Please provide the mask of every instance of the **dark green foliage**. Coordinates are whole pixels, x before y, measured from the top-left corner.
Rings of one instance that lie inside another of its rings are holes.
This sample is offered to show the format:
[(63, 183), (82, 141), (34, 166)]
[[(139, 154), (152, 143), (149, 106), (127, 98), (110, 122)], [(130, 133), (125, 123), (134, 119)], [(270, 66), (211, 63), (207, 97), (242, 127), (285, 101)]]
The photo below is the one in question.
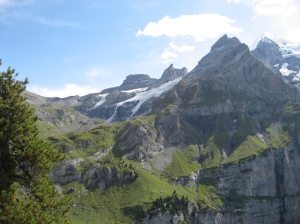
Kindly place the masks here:
[(121, 209), (123, 214), (130, 217), (134, 220), (142, 220), (146, 217), (146, 213), (144, 209), (143, 210), (143, 206), (139, 205), (135, 206), (129, 207), (131, 206), (129, 206), (122, 209)]
[(178, 216), (179, 214), (179, 212), (187, 210), (189, 201), (187, 197), (182, 196), (181, 199), (177, 196), (176, 190), (174, 190), (173, 195), (165, 198), (157, 198), (154, 202), (153, 200), (152, 205), (148, 212), (153, 215), (159, 211), (163, 213), (168, 212), (169, 212), (173, 215), (177, 214)]
[(25, 102), (26, 98), (21, 95), (28, 83), (27, 78), (24, 82), (15, 80), (16, 75), (13, 69), (8, 68), (7, 72), (2, 72), (0, 76), (0, 223), (68, 223), (66, 216), (69, 200), (60, 195), (52, 184), (48, 177), (52, 167), (59, 161), (63, 159), (60, 152), (41, 140), (37, 137), (38, 131), (36, 125), (37, 118), (34, 114), (34, 110)]

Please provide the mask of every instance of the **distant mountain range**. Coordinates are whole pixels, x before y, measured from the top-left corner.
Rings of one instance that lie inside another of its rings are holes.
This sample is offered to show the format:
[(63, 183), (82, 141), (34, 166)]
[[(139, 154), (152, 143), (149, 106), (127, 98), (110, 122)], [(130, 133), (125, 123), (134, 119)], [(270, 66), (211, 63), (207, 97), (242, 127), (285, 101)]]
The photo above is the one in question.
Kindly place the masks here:
[[(154, 79), (144, 74), (128, 75), (120, 86), (109, 88), (104, 90), (99, 93), (90, 94), (81, 97), (77, 96), (72, 96), (64, 98), (52, 97), (43, 97), (25, 90), (24, 95), (28, 98), (27, 102), (34, 106), (40, 122), (42, 122), (41, 126), (43, 126), (42, 135), (48, 136), (54, 133), (63, 133), (78, 130), (88, 130), (105, 121), (110, 122), (120, 122), (134, 117), (135, 116), (146, 114), (151, 112), (150, 104), (153, 99), (161, 96), (168, 91), (178, 83), (184, 75), (188, 73), (187, 68), (177, 69), (171, 64), (163, 73), (161, 79)], [(69, 121), (67, 125), (61, 122)]]

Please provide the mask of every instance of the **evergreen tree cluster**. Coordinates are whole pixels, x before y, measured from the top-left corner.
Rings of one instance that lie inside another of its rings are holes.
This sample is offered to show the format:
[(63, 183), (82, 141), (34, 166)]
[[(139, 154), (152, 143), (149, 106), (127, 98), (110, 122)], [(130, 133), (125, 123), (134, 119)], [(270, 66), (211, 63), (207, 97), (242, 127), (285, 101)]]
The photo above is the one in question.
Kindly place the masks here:
[(25, 102), (26, 98), (20, 94), (26, 89), (29, 80), (21, 81), (17, 81), (14, 69), (8, 68), (6, 72), (1, 72), (0, 77), (0, 223), (70, 223), (66, 214), (69, 208), (68, 204), (69, 200), (58, 193), (53, 184), (49, 179), (49, 175), (53, 166), (63, 159), (61, 153), (37, 137), (38, 131), (36, 125), (37, 117), (34, 113), (34, 109)]
[(150, 214), (154, 214), (154, 213), (159, 211), (163, 213), (169, 212), (173, 215), (177, 214), (178, 216), (179, 214), (179, 212), (187, 210), (189, 201), (187, 197), (182, 196), (180, 199), (174, 189), (173, 195), (165, 198), (157, 198), (154, 202), (153, 200), (152, 205), (148, 211)]

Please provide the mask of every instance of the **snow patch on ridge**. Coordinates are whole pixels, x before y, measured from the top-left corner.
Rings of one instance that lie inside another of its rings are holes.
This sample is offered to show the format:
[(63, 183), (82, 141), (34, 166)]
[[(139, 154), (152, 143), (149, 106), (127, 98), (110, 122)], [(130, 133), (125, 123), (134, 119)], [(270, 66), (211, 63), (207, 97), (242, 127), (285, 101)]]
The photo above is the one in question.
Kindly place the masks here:
[(139, 109), (143, 103), (144, 103), (152, 98), (161, 96), (164, 93), (170, 90), (171, 89), (181, 81), (182, 77), (180, 77), (176, 79), (163, 84), (156, 88), (149, 90), (150, 91), (139, 92), (133, 97), (124, 101), (118, 103), (113, 105), (114, 107), (115, 105), (115, 109), (114, 114), (106, 121), (109, 123), (113, 121), (115, 117), (117, 112), (117, 108), (127, 102), (133, 102), (138, 101), (138, 104), (132, 109), (132, 113), (130, 118), (132, 118)]
[(147, 90), (148, 87), (144, 87), (146, 88), (141, 88), (129, 90), (123, 90), (120, 92), (131, 93), (135, 93), (142, 92), (146, 90)]
[(99, 96), (101, 97), (100, 101), (96, 104), (95, 105), (93, 108), (94, 109), (99, 106), (103, 104), (106, 100), (106, 95), (107, 97), (108, 93), (106, 94), (100, 94)]
[(292, 80), (292, 81), (297, 82), (299, 82), (300, 80), (300, 72), (294, 76)]
[(296, 71), (288, 70), (287, 66), (288, 68), (288, 63), (283, 63), (283, 64), (280, 70), (279, 70), (283, 76), (288, 76), (293, 73)]

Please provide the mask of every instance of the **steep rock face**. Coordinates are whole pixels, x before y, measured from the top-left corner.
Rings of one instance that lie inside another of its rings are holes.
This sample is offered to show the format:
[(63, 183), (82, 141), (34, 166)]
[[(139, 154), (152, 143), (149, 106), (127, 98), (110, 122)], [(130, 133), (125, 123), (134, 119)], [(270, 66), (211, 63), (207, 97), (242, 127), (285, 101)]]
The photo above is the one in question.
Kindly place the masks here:
[(118, 155), (123, 156), (123, 158), (131, 159), (137, 161), (142, 161), (147, 160), (163, 150), (163, 146), (159, 142), (155, 142), (156, 136), (154, 128), (154, 121), (148, 123), (142, 122), (130, 122), (125, 125), (123, 129), (119, 132), (117, 136), (117, 140), (119, 143), (114, 146), (114, 150)]
[(100, 188), (98, 189), (104, 190), (111, 186), (121, 186), (128, 183), (132, 182), (136, 177), (135, 171), (129, 169), (122, 172), (116, 167), (102, 167), (98, 164), (93, 165), (83, 172), (80, 172), (75, 168), (83, 162), (81, 158), (76, 160), (66, 161), (61, 163), (59, 166), (53, 168), (50, 177), (56, 184), (62, 184), (62, 185), (76, 181), (84, 184), (85, 188), (90, 189), (95, 189)]
[(300, 215), (298, 212), (300, 208), (300, 179), (298, 174), (300, 170), (300, 166), (298, 162), (300, 153), (298, 141), (291, 141), (288, 146), (281, 149), (271, 149), (267, 151), (262, 155), (258, 156), (254, 159), (243, 163), (222, 167), (206, 172), (204, 171), (200, 172), (198, 181), (201, 182), (202, 179), (211, 179), (217, 182), (217, 192), (224, 197), (228, 201), (228, 206), (221, 208), (220, 215), (216, 214), (199, 214), (196, 223), (206, 223), (210, 219), (212, 223), (279, 223), (300, 223)]

